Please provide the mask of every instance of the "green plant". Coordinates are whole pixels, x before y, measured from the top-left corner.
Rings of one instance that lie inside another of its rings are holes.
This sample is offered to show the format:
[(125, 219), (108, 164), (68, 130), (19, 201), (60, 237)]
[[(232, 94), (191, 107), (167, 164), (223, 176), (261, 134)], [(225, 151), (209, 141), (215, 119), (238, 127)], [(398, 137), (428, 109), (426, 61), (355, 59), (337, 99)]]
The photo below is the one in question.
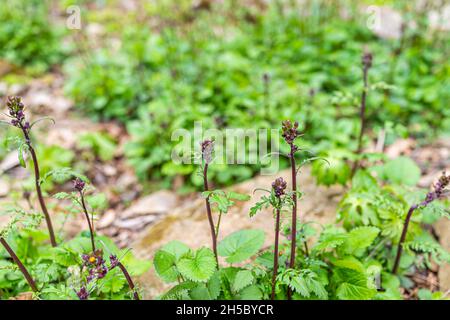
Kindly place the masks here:
[(0, 12), (0, 45), (2, 49), (0, 53), (0, 57), (5, 59), (11, 63), (22, 67), (26, 67), (31, 71), (40, 73), (45, 71), (55, 64), (61, 62), (67, 51), (62, 42), (62, 38), (64, 29), (54, 25), (54, 22), (50, 20), (50, 1), (46, 0), (42, 1), (38, 0), (14, 0), (4, 3)]
[(448, 191), (445, 190), (450, 183), (450, 176), (446, 176), (445, 172), (444, 172), (434, 187), (434, 191), (427, 193), (425, 200), (418, 204), (415, 204), (410, 207), (406, 216), (400, 239), (398, 243), (397, 252), (394, 264), (392, 271), (393, 274), (396, 274), (399, 266), (400, 261), (403, 248), (403, 244), (406, 238), (409, 223), (413, 213), (419, 207), (427, 207), (431, 203), (436, 200), (442, 199)]
[[(365, 52), (362, 58), (363, 72), (363, 88), (361, 97), (360, 108), (360, 132), (358, 138), (358, 146), (356, 152), (357, 156), (362, 152), (363, 144), (363, 138), (366, 127), (366, 104), (367, 96), (369, 88), (368, 81), (368, 75), (369, 71), (372, 66), (372, 62), (373, 58), (371, 52)], [(352, 177), (358, 167), (358, 161), (355, 161), (353, 165), (352, 172)]]
[[(35, 184), (43, 215), (22, 208), (16, 203), (5, 205), (4, 212), (11, 217), (7, 226), (0, 230), (0, 241), (4, 250), (0, 250), (0, 296), (4, 298), (13, 297), (28, 290), (28, 286), (32, 289), (36, 298), (43, 299), (125, 299), (129, 297), (139, 301), (138, 289), (130, 276), (142, 274), (148, 269), (149, 263), (138, 260), (126, 251), (119, 250), (109, 238), (95, 234), (94, 221), (95, 212), (104, 208), (105, 198), (90, 194), (91, 188), (86, 186), (88, 179), (69, 168), (52, 168), (41, 178), (36, 155), (30, 140), (30, 131), (37, 122), (47, 118), (42, 118), (30, 124), (26, 121), (24, 112), (25, 108), (19, 97), (9, 97), (7, 103), (11, 120), (7, 124), (20, 128), (24, 139), (16, 138), (19, 148), (19, 161), (25, 167), (24, 152), (29, 151), (35, 170)], [(82, 210), (89, 225), (89, 234), (83, 233), (56, 246), (54, 232), (49, 232), (51, 246), (47, 244), (48, 236), (38, 229), (42, 217), (47, 218), (48, 214), (40, 187), (46, 180), (65, 181), (76, 176), (74, 184), (75, 191), (70, 193), (60, 192), (54, 195), (57, 200), (70, 201), (71, 205), (66, 208), (66, 212), (78, 214)], [(109, 264), (105, 263), (109, 258)]]
[(273, 301), (275, 298), (276, 281), (278, 274), (279, 246), (280, 220), (281, 213), (283, 206), (288, 205), (292, 205), (293, 202), (291, 194), (286, 194), (285, 191), (287, 184), (282, 178), (277, 178), (272, 184), (272, 188), (270, 192), (270, 196), (262, 198), (255, 206), (251, 208), (250, 217), (254, 216), (257, 212), (259, 210), (270, 205), (273, 209), (275, 214), (275, 231), (273, 263), (272, 287), (271, 298)]
[[(439, 41), (432, 37), (423, 24), (418, 24), (419, 30), (405, 42), (395, 64), (401, 67), (390, 68), (392, 50), (398, 45), (397, 41), (378, 38), (367, 28), (362, 15), (355, 10), (346, 20), (341, 20), (342, 3), (330, 5), (322, 1), (299, 8), (290, 8), (281, 16), (275, 4), (271, 3), (266, 10), (251, 11), (243, 5), (235, 4), (232, 11), (228, 1), (223, 5), (212, 5), (207, 15), (200, 11), (189, 24), (190, 32), (183, 32), (182, 24), (164, 25), (158, 34), (151, 34), (131, 24), (122, 35), (120, 48), (111, 49), (106, 47), (93, 52), (93, 61), (86, 66), (70, 63), (67, 93), (74, 98), (77, 107), (98, 119), (117, 119), (125, 123), (132, 140), (125, 147), (127, 158), (142, 181), (161, 181), (165, 187), (178, 176), (182, 175), (185, 189), (202, 189), (204, 183), (198, 178), (194, 165), (174, 165), (169, 155), (177, 142), (171, 140), (171, 134), (175, 129), (184, 128), (192, 132), (195, 121), (201, 121), (204, 128), (265, 128), (284, 119), (302, 119), (309, 135), (303, 139), (315, 154), (330, 159), (331, 167), (321, 163), (314, 164), (317, 173), (328, 185), (336, 183), (345, 184), (351, 177), (351, 164), (358, 160), (350, 150), (357, 150), (361, 121), (357, 115), (361, 113), (361, 92), (369, 91), (366, 102), (365, 122), (372, 124), (365, 131), (366, 139), (373, 139), (376, 131), (392, 122), (404, 124), (410, 136), (427, 139), (448, 129), (448, 84), (445, 80), (449, 74), (442, 40), (449, 38), (447, 34), (438, 31)], [(211, 167), (209, 181), (227, 185), (247, 179), (258, 172), (260, 166), (236, 166)], [(354, 62), (360, 58), (364, 46), (378, 59), (371, 71), (367, 90), (361, 87), (360, 69)], [(213, 33), (214, 27), (228, 31), (226, 35)], [(386, 142), (390, 144), (395, 133), (391, 131)], [(284, 158), (280, 163), (282, 168), (290, 166)], [(251, 22), (245, 19), (246, 14), (256, 17)], [(299, 18), (299, 11), (306, 13)], [(271, 111), (266, 117), (267, 106)]]
[(52, 119), (48, 118), (42, 118), (37, 120), (30, 124), (25, 118), (25, 107), (20, 97), (16, 97), (10, 96), (6, 103), (9, 113), (8, 117), (12, 119), (10, 123), (6, 121), (6, 123), (11, 125), (20, 129), (25, 140), (20, 141), (18, 151), (20, 163), (25, 168), (24, 152), (29, 152), (33, 162), (35, 183), (35, 187), (39, 202), (46, 221), (51, 243), (53, 247), (56, 247), (56, 240), (51, 219), (42, 193), (40, 171), (36, 153), (31, 141), (30, 134), (32, 127), (41, 120)]

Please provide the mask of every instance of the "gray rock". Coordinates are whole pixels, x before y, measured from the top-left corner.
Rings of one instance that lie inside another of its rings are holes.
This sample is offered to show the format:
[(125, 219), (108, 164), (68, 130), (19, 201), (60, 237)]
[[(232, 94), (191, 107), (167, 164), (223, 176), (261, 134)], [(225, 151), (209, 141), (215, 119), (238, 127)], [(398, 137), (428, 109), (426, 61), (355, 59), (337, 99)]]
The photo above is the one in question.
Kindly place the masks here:
[(149, 215), (158, 215), (165, 214), (174, 209), (178, 206), (179, 199), (177, 195), (173, 192), (164, 190), (161, 190), (143, 198), (139, 200), (134, 204), (122, 213), (120, 217), (123, 220), (129, 219), (133, 217)]

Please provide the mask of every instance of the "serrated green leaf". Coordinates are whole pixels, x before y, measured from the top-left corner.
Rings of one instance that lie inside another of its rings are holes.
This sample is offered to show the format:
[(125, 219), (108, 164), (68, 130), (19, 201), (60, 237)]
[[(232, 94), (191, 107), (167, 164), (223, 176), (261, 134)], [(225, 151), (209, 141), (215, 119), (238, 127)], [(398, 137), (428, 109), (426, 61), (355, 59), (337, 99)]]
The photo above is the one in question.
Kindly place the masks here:
[(376, 227), (371, 227), (361, 227), (355, 228), (349, 232), (344, 244), (343, 247), (344, 252), (351, 254), (357, 250), (364, 249), (370, 246), (378, 235), (381, 230)]
[(253, 283), (254, 279), (252, 272), (248, 270), (242, 270), (238, 272), (237, 271), (232, 287), (233, 292), (237, 292)]
[(250, 199), (250, 196), (246, 194), (236, 193), (238, 192), (232, 192), (232, 191), (227, 193), (229, 199), (231, 199), (239, 201), (246, 201)]
[(202, 282), (206, 281), (213, 275), (216, 268), (216, 262), (214, 254), (209, 248), (201, 248), (194, 253), (190, 255), (186, 255), (181, 258), (176, 264), (177, 267), (182, 276), (188, 279), (193, 281)]
[(370, 299), (376, 295), (376, 289), (371, 286), (369, 288), (368, 280), (367, 276), (363, 273), (354, 270), (343, 268), (336, 268), (334, 271), (334, 275), (338, 280), (339, 284), (336, 291), (336, 294), (339, 299), (346, 300), (366, 300)]
[(225, 238), (219, 243), (218, 248), (218, 253), (220, 256), (227, 257), (226, 261), (230, 263), (235, 263), (243, 261), (249, 258), (253, 255), (257, 253), (262, 246), (264, 242), (265, 235), (262, 230), (241, 230), (231, 234)]
[(247, 287), (241, 290), (239, 296), (240, 300), (261, 300), (262, 298), (262, 293), (258, 286), (254, 285), (250, 285), (252, 286), (247, 286)]
[(163, 250), (158, 250), (155, 254), (153, 262), (156, 271), (159, 276), (163, 281), (168, 283), (172, 282), (177, 281), (179, 274), (176, 264), (176, 258), (174, 255)]
[(183, 243), (177, 240), (173, 240), (164, 245), (161, 249), (162, 250), (171, 254), (174, 255), (177, 260), (182, 256), (190, 251), (189, 247)]

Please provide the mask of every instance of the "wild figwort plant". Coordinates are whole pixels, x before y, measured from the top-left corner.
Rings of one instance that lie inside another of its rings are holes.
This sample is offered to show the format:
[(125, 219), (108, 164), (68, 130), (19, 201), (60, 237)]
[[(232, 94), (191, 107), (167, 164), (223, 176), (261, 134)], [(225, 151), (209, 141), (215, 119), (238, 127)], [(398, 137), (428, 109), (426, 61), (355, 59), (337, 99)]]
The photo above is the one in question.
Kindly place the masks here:
[(6, 103), (9, 113), (5, 115), (12, 119), (9, 124), (20, 129), (22, 131), (25, 141), (19, 145), (19, 158), (21, 165), (25, 167), (25, 162), (23, 158), (23, 153), (24, 149), (29, 151), (34, 165), (35, 186), (39, 202), (46, 221), (47, 226), (51, 243), (53, 247), (57, 246), (56, 240), (50, 216), (47, 209), (41, 188), (41, 181), (38, 161), (37, 158), (36, 153), (31, 141), (30, 134), (32, 127), (38, 122), (49, 118), (42, 118), (37, 120), (30, 124), (25, 117), (25, 107), (22, 101), (21, 97), (13, 96), (9, 96)]
[[(291, 240), (291, 248), (289, 268), (294, 269), (295, 265), (296, 246), (297, 230), (297, 169), (295, 157), (295, 153), (300, 149), (294, 143), (296, 139), (300, 136), (300, 131), (298, 130), (299, 124), (296, 120), (293, 124), (290, 120), (287, 120), (282, 122), (282, 136), (286, 142), (290, 147), (290, 151), (288, 155), (291, 165), (292, 191), (292, 200), (293, 204), (292, 209)], [(308, 249), (307, 244), (308, 243), (304, 242), (305, 250), (306, 255), (308, 255)], [(291, 291), (289, 288), (288, 293), (288, 298), (291, 299)]]
[(264, 196), (261, 201), (257, 203), (250, 211), (250, 217), (254, 216), (261, 209), (270, 205), (273, 209), (275, 214), (275, 231), (274, 248), (273, 265), (272, 284), (271, 299), (274, 300), (275, 298), (276, 280), (278, 273), (279, 249), (280, 218), (283, 206), (287, 204), (292, 205), (292, 198), (290, 194), (286, 193), (287, 184), (283, 178), (279, 177), (272, 183), (272, 187), (271, 191), (265, 190), (270, 192), (270, 197)]
[[(363, 146), (362, 143), (363, 138), (366, 127), (366, 104), (367, 96), (369, 88), (368, 81), (368, 75), (369, 71), (372, 66), (373, 55), (369, 52), (365, 52), (362, 57), (363, 75), (363, 88), (361, 96), (360, 109), (360, 131), (358, 139), (358, 144), (356, 152), (358, 156), (361, 154)], [(355, 172), (359, 165), (359, 160), (357, 159), (353, 165), (351, 176), (353, 176)]]
[(447, 176), (445, 172), (443, 172), (439, 180), (434, 186), (434, 190), (427, 193), (425, 200), (418, 204), (412, 205), (408, 211), (404, 224), (400, 239), (398, 245), (397, 252), (394, 264), (392, 271), (393, 275), (397, 273), (403, 249), (403, 244), (406, 238), (407, 231), (410, 220), (415, 210), (421, 207), (423, 208), (428, 206), (431, 203), (436, 200), (441, 199), (449, 192), (445, 190), (448, 185), (450, 185), (450, 175)]
[[(117, 267), (120, 269), (125, 277), (131, 292), (133, 292), (133, 298), (136, 300), (140, 300), (133, 281), (129, 273), (126, 268), (115, 255), (110, 255), (110, 266), (106, 268), (106, 262), (103, 256), (103, 249), (96, 249), (95, 243), (94, 224), (93, 212), (90, 216), (87, 207), (85, 197), (85, 189), (86, 183), (78, 177), (74, 181), (74, 189), (79, 193), (79, 200), (76, 201), (81, 205), (86, 219), (89, 226), (92, 249), (92, 253), (82, 255), (83, 266), (88, 269), (87, 284), (97, 279), (101, 279), (105, 277), (107, 273)], [(86, 300), (89, 296), (89, 291), (86, 285), (82, 285), (76, 293), (80, 300)]]
[[(206, 140), (201, 143), (201, 147), (202, 165), (203, 169), (202, 174), (204, 186), (204, 192), (209, 192), (208, 177), (208, 165), (212, 162), (214, 149), (214, 140)], [(214, 221), (212, 215), (211, 207), (210, 202), (210, 194), (205, 199), (206, 210), (210, 227), (212, 242), (212, 247), (216, 260), (218, 266), (217, 241), (217, 235), (215, 229)]]
[(94, 235), (93, 213), (90, 218), (86, 205), (85, 198), (85, 182), (79, 178), (76, 178), (76, 180), (74, 180), (74, 188), (78, 191), (80, 200), (80, 203), (86, 218), (89, 228), (92, 248), (92, 252), (96, 251)]

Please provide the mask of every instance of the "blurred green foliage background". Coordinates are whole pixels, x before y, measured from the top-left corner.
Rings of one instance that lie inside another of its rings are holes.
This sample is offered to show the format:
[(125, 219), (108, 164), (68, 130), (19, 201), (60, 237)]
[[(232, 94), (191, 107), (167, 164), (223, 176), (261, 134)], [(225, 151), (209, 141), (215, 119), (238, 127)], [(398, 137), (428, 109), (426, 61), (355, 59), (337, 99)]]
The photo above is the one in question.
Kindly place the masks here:
[[(187, 188), (201, 184), (194, 165), (175, 165), (171, 159), (172, 148), (177, 143), (171, 141), (172, 131), (181, 128), (192, 130), (195, 121), (201, 121), (204, 128), (277, 128), (284, 119), (297, 119), (305, 133), (302, 145), (317, 154), (330, 158), (331, 168), (316, 167), (314, 173), (331, 183), (346, 181), (348, 169), (345, 160), (352, 157), (359, 126), (358, 114), (359, 98), (362, 88), (361, 55), (365, 49), (373, 53), (374, 63), (369, 76), (371, 88), (368, 100), (369, 137), (374, 140), (381, 129), (386, 130), (388, 145), (396, 137), (408, 135), (427, 140), (450, 131), (450, 110), (448, 106), (450, 92), (449, 33), (431, 27), (428, 13), (444, 4), (439, 1), (425, 1), (426, 7), (416, 7), (413, 1), (356, 1), (352, 0), (258, 1), (197, 1), (191, 0), (129, 1), (126, 11), (124, 1), (102, 0), (29, 1), (13, 0), (0, 9), (0, 58), (35, 73), (61, 68), (66, 80), (65, 92), (75, 103), (79, 111), (98, 121), (118, 121), (126, 127), (131, 138), (125, 149), (125, 155), (142, 181), (157, 181), (169, 186), (175, 176), (183, 176)], [(389, 6), (401, 14), (405, 25), (399, 38), (386, 39), (378, 36), (367, 26), (372, 14), (366, 10), (367, 5)], [(258, 172), (260, 166), (224, 166), (211, 167), (211, 178), (216, 182), (225, 185), (244, 180)], [(76, 4), (81, 10), (82, 29), (72, 30), (65, 27), (66, 8)]]

